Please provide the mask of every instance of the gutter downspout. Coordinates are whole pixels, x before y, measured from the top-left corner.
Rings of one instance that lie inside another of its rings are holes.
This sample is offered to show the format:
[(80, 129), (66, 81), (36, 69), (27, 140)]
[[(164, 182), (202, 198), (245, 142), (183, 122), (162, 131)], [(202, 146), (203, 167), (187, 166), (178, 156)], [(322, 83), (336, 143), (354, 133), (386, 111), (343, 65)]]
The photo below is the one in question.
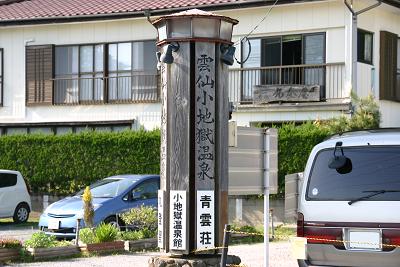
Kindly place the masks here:
[(382, 1), (383, 0), (377, 0), (378, 2), (372, 5), (358, 11), (353, 10), (353, 0), (351, 0), (351, 2), (349, 5), (348, 0), (343, 0), (345, 5), (351, 13), (352, 15), (352, 21), (351, 30), (352, 32), (351, 37), (352, 35), (351, 42), (352, 50), (351, 57), (352, 62), (351, 75), (351, 80), (352, 90), (357, 93), (357, 58), (358, 60), (357, 53), (357, 49), (358, 45), (357, 40), (357, 16), (368, 11), (381, 5)]

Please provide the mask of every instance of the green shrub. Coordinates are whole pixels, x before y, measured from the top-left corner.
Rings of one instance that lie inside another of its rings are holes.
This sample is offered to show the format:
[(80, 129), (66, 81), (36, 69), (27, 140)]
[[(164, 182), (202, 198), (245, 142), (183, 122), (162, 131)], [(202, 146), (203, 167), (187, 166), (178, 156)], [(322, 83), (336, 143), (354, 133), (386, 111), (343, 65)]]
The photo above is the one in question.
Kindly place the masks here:
[(66, 195), (74, 193), (97, 180), (113, 175), (126, 173), (143, 174), (147, 173), (155, 174), (159, 173), (160, 130), (148, 131), (142, 131), (108, 132), (85, 132), (77, 134), (55, 135), (32, 134), (28, 135), (12, 135), (0, 137), (0, 169), (8, 169), (19, 170), (27, 180), (33, 192), (38, 193), (43, 192), (58, 195)]
[(101, 223), (95, 230), (95, 236), (96, 240), (98, 243), (115, 241), (117, 239), (118, 233), (118, 229), (114, 226), (110, 224)]
[(145, 238), (142, 231), (138, 230), (140, 231), (124, 231), (119, 233), (120, 237), (120, 239), (127, 241), (131, 241), (143, 239)]
[(142, 205), (138, 208), (134, 208), (127, 212), (123, 214), (121, 214), (121, 217), (124, 222), (129, 225), (133, 225), (138, 229), (144, 229), (146, 228), (152, 230), (157, 229), (157, 210), (151, 207)]
[(31, 238), (25, 241), (24, 244), (25, 247), (34, 248), (47, 248), (56, 247), (57, 245), (57, 241), (55, 237), (56, 236), (47, 235), (43, 232), (38, 232), (33, 234), (32, 234)]
[(278, 177), (279, 191), (280, 195), (284, 195), (285, 179), (285, 175), (299, 172), (303, 172), (310, 153), (313, 147), (317, 144), (321, 142), (330, 135), (328, 129), (316, 125), (310, 122), (297, 126), (293, 123), (285, 124), (278, 129)]
[(22, 246), (22, 245), (21, 241), (14, 239), (11, 238), (7, 239), (0, 238), (0, 248), (5, 248), (10, 249), (21, 248)]
[(87, 244), (99, 243), (106, 242), (116, 241), (119, 234), (118, 229), (112, 225), (103, 223), (102, 223), (93, 229), (91, 228), (84, 228), (80, 230), (79, 235), (79, 240), (84, 243)]
[(80, 229), (79, 234), (79, 240), (83, 243), (87, 244), (91, 244), (96, 243), (96, 238), (94, 232), (91, 228), (82, 228), (84, 229)]
[(342, 115), (327, 122), (321, 125), (324, 126), (333, 134), (337, 133), (341, 133), (347, 131), (379, 128), (381, 116), (378, 105), (375, 100), (373, 95), (369, 95), (366, 97), (361, 98), (357, 96), (353, 91), (351, 95), (352, 102), (354, 106), (355, 111), (351, 117), (346, 116)]

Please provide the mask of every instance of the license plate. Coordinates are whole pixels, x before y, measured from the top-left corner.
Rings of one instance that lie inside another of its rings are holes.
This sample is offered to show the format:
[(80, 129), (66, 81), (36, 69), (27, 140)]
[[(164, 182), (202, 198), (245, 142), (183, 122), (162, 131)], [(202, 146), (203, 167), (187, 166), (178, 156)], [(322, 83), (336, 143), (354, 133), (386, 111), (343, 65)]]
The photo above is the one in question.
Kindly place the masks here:
[(370, 230), (372, 231), (364, 230), (349, 230), (349, 247), (350, 249), (359, 250), (381, 250), (381, 232), (376, 230)]
[(60, 225), (60, 221), (55, 219), (50, 219), (48, 223), (48, 229), (59, 229)]

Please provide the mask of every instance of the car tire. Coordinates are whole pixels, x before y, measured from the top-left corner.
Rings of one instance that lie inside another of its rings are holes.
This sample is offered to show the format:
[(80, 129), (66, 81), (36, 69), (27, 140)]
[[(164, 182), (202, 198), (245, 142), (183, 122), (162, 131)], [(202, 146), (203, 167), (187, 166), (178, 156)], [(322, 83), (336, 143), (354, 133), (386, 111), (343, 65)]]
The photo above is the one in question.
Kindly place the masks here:
[(113, 225), (114, 226), (119, 229), (122, 227), (120, 226), (124, 226), (124, 225), (121, 219), (119, 217), (118, 219), (118, 223), (117, 220), (116, 216), (111, 216), (107, 217), (104, 221), (104, 223)]
[(28, 205), (25, 203), (20, 203), (16, 208), (14, 213), (13, 220), (16, 223), (23, 223), (27, 221), (29, 217), (30, 210)]

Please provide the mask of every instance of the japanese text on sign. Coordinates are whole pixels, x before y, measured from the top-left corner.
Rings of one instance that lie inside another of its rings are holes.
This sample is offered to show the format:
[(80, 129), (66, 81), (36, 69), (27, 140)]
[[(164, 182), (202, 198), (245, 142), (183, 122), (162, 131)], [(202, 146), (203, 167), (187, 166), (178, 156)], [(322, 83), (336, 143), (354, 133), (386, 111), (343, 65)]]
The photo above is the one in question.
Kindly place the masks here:
[(196, 108), (195, 125), (196, 161), (196, 178), (201, 180), (214, 179), (214, 153), (215, 131), (215, 64), (214, 60), (210, 55), (204, 54), (199, 54), (196, 59)]
[(158, 247), (162, 249), (164, 248), (164, 231), (163, 227), (164, 213), (163, 207), (164, 208), (163, 204), (164, 202), (164, 191), (160, 190), (158, 190), (158, 211), (157, 215), (158, 229), (157, 239), (158, 243)]
[(169, 237), (170, 243), (170, 249), (175, 250), (186, 250), (186, 191), (181, 191), (171, 190), (170, 193), (170, 239)]
[(215, 242), (214, 235), (215, 237), (214, 230), (215, 226), (214, 197), (214, 191), (204, 190), (198, 190), (197, 193), (197, 219), (196, 217), (197, 225), (197, 249), (213, 247)]

